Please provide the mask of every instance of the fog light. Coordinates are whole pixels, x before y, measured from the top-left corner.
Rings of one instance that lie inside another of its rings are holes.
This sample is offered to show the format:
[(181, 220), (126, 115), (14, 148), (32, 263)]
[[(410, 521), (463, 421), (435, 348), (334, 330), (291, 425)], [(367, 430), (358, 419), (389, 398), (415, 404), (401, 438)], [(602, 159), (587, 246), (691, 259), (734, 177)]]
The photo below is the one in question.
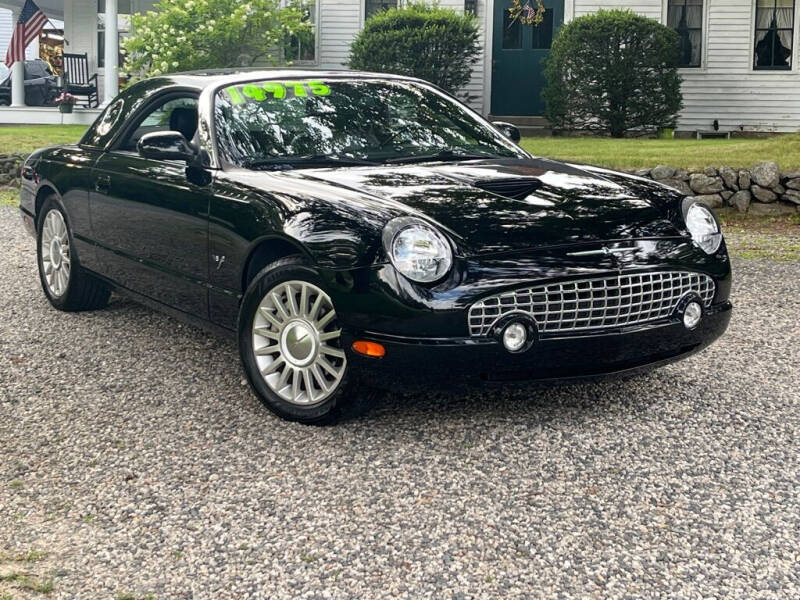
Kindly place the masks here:
[(694, 329), (700, 321), (702, 316), (702, 307), (698, 302), (694, 301), (688, 303), (684, 311), (683, 318), (683, 323), (687, 329)]
[(509, 352), (518, 352), (526, 345), (528, 337), (527, 329), (522, 323), (515, 322), (508, 325), (503, 332), (502, 340), (505, 347)]

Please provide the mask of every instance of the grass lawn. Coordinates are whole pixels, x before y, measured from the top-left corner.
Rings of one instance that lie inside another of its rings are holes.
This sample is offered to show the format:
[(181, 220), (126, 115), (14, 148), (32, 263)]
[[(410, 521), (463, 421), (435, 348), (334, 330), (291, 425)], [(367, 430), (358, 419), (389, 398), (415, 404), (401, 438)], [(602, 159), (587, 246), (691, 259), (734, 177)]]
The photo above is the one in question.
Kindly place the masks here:
[[(800, 170), (800, 134), (763, 139), (708, 140), (674, 140), (583, 138), (524, 138), (522, 146), (535, 155), (620, 169), (630, 169), (656, 166), (662, 164), (685, 168), (713, 166), (750, 167), (757, 162), (768, 160), (776, 160), (784, 171)], [(13, 153), (26, 153), (44, 146), (77, 141), (86, 129), (81, 125), (31, 125), (27, 126), (0, 126), (0, 154)]]
[[(631, 168), (652, 167), (661, 164), (687, 168), (720, 165), (736, 167), (748, 167), (761, 160), (776, 160), (784, 171), (800, 169), (800, 134), (761, 140), (619, 140), (592, 138), (527, 138), (521, 143), (527, 150), (537, 155), (616, 168)], [(800, 260), (800, 215), (780, 218), (759, 218), (727, 210), (720, 213), (733, 255), (743, 258), (768, 258), (776, 260)], [(77, 141), (85, 130), (84, 126), (66, 125), (40, 125), (36, 126), (0, 126), (0, 154), (29, 152), (39, 147)], [(10, 188), (0, 188), (0, 205), (17, 207), (20, 191)]]
[[(5, 187), (0, 189), (0, 206), (9, 206), (16, 207), (19, 205), (19, 201), (20, 193), (19, 189)], [(2, 600), (1, 596), (0, 600)]]
[(83, 125), (27, 125), (23, 126), (3, 125), (0, 129), (0, 154), (7, 154), (16, 153), (27, 154), (36, 149), (57, 144), (70, 143), (78, 141), (87, 128)]
[[(84, 133), (86, 126), (80, 125), (28, 125), (24, 126), (6, 125), (0, 125), (0, 154), (27, 154), (36, 149), (57, 144), (76, 142)], [(0, 205), (17, 206), (19, 201), (19, 190), (8, 188), (0, 188)]]
[(534, 155), (619, 169), (649, 168), (662, 164), (680, 168), (719, 166), (746, 168), (762, 161), (776, 161), (783, 171), (800, 170), (800, 133), (764, 139), (701, 140), (616, 139), (604, 138), (567, 138), (561, 137), (539, 138), (525, 138), (521, 145)]

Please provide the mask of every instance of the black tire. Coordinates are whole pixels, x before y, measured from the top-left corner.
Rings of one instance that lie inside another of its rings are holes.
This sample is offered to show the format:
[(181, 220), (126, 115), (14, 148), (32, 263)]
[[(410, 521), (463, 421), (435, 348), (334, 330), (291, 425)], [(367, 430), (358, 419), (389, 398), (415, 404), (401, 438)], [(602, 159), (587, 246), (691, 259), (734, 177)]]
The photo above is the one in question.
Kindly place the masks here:
[(263, 377), (256, 361), (253, 338), (253, 325), (259, 305), (269, 292), (284, 282), (307, 282), (324, 291), (324, 285), (317, 272), (301, 256), (291, 256), (276, 261), (259, 272), (248, 287), (241, 304), (238, 320), (238, 338), (240, 355), (245, 373), (252, 389), (267, 408), (283, 419), (310, 425), (326, 425), (352, 418), (364, 412), (375, 398), (376, 392), (356, 385), (350, 371), (350, 365), (345, 365), (345, 372), (334, 392), (319, 403), (302, 405), (285, 400), (272, 390)]
[[(110, 297), (110, 289), (102, 282), (81, 268), (77, 254), (69, 221), (63, 209), (58, 202), (55, 196), (51, 195), (45, 199), (38, 216), (37, 231), (37, 261), (42, 288), (50, 303), (59, 310), (71, 312), (100, 309), (107, 305)], [(42, 249), (43, 232), (46, 216), (53, 211), (57, 211), (65, 223), (69, 244), (70, 270), (65, 290), (60, 294), (56, 294), (51, 290), (46, 278)]]

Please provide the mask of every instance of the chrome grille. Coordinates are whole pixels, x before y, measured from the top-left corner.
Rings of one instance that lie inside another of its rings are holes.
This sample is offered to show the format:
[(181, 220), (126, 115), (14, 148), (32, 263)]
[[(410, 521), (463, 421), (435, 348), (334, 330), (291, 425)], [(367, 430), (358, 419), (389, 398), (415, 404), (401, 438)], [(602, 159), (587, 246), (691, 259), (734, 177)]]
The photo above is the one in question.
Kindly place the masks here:
[(610, 277), (569, 281), (515, 290), (483, 299), (469, 309), (469, 328), (471, 336), (487, 336), (498, 319), (512, 312), (527, 313), (536, 320), (540, 333), (553, 333), (612, 328), (658, 320), (671, 316), (681, 297), (690, 292), (698, 293), (706, 307), (710, 305), (716, 289), (712, 277), (698, 273), (673, 271), (618, 275)]

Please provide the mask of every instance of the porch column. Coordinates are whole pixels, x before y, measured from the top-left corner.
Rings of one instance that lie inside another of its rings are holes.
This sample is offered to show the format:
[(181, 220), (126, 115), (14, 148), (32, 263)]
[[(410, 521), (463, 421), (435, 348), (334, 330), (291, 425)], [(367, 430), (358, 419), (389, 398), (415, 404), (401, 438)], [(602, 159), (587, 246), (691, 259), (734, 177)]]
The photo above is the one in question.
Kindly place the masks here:
[(24, 61), (16, 61), (11, 68), (11, 107), (22, 107), (26, 106), (25, 101), (24, 78)]
[[(24, 56), (22, 61), (18, 61), (12, 64), (11, 69), (11, 107), (25, 107), (24, 78)], [(20, 9), (12, 10), (12, 28), (15, 26), (20, 15)]]
[(105, 20), (104, 77), (104, 99), (103, 104), (108, 104), (119, 92), (119, 67), (118, 63), (119, 49), (118, 16), (118, 0), (105, 0)]

